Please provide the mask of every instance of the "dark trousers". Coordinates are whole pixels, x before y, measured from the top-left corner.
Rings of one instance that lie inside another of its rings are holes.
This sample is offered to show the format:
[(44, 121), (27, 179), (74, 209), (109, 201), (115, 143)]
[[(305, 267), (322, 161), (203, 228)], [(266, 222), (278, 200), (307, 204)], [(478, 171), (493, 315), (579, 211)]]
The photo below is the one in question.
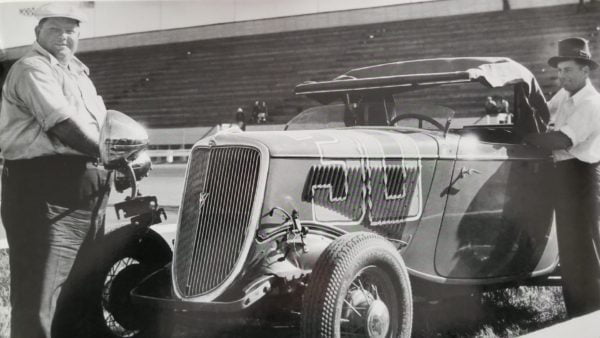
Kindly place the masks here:
[(579, 316), (600, 309), (600, 258), (598, 249), (600, 248), (600, 164), (591, 164), (575, 160), (568, 160), (556, 163), (554, 180), (556, 201), (555, 206), (557, 231), (563, 286), (563, 293), (567, 312), (570, 317)]
[(2, 177), (1, 216), (7, 235), (11, 275), (11, 338), (75, 337), (63, 329), (71, 329), (81, 323), (80, 317), (85, 315), (85, 280), (93, 275), (93, 244), (98, 235), (103, 233), (104, 213), (110, 190), (109, 173), (88, 158), (77, 156), (50, 156), (29, 160), (5, 161)]

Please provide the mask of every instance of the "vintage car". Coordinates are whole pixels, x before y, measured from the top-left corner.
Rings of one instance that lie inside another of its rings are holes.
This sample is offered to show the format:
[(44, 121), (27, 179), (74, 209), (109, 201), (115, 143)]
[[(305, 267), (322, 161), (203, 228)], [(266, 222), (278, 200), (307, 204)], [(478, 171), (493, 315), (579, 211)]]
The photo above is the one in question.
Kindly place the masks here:
[[(456, 294), (472, 287), (497, 287), (546, 277), (555, 270), (558, 261), (549, 178), (552, 162), (550, 154), (523, 143), (524, 134), (544, 131), (549, 116), (546, 101), (533, 75), (524, 67), (509, 58), (451, 58), (404, 61), (354, 69), (330, 81), (301, 83), (294, 90), (322, 104), (308, 109), (290, 121), (285, 131), (220, 133), (197, 142), (190, 153), (172, 257), (159, 237), (142, 233), (135, 241), (120, 241), (127, 250), (114, 249), (110, 265), (131, 256), (133, 263), (108, 276), (103, 288), (102, 307), (110, 315), (105, 324), (113, 336), (157, 336), (167, 325), (170, 314), (201, 319), (236, 314), (268, 317), (274, 313), (299, 317), (302, 336), (410, 337), (413, 301)], [(487, 97), (504, 97), (509, 111), (484, 115), (484, 103)], [(479, 110), (463, 102), (476, 102)]]

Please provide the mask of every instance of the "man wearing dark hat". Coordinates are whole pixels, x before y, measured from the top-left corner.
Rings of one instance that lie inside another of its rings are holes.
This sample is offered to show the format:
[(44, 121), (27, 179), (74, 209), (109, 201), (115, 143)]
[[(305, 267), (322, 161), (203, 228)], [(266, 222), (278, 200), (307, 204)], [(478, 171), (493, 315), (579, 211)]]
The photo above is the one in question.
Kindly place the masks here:
[(29, 52), (12, 66), (4, 83), (0, 119), (0, 147), (5, 160), (2, 175), (1, 213), (10, 251), (11, 285), (11, 337), (17, 338), (82, 337), (83, 335), (60, 332), (62, 313), (72, 316), (64, 322), (64, 327), (76, 327), (80, 322), (84, 299), (78, 293), (86, 284), (82, 282), (93, 264), (79, 264), (91, 241), (103, 225), (105, 208), (110, 188), (108, 172), (97, 165), (99, 133), (106, 115), (106, 109), (88, 75), (89, 69), (74, 56), (78, 46), (79, 24), (85, 20), (84, 14), (77, 8), (66, 4), (55, 3), (39, 7), (35, 13), (39, 21), (35, 31), (36, 41)]
[(555, 186), (555, 211), (564, 297), (568, 315), (572, 317), (600, 309), (600, 95), (592, 85), (589, 79), (590, 71), (598, 67), (597, 63), (592, 60), (587, 40), (580, 38), (569, 38), (559, 42), (559, 55), (549, 59), (548, 64), (558, 70), (558, 78), (561, 88), (548, 103), (554, 126), (551, 131), (543, 134), (529, 135), (525, 140), (544, 149), (552, 150), (555, 162), (555, 176), (553, 182)]

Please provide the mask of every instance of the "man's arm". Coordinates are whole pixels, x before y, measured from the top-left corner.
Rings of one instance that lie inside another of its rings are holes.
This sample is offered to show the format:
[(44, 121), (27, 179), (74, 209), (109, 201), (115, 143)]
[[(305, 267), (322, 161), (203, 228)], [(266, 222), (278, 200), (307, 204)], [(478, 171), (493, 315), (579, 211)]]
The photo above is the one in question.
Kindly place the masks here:
[(99, 157), (98, 135), (79, 123), (73, 108), (67, 100), (62, 89), (62, 85), (57, 81), (48, 65), (38, 60), (33, 60), (26, 65), (17, 84), (17, 89), (21, 98), (30, 110), (45, 132), (56, 137), (64, 144), (80, 152), (93, 157)]
[(546, 150), (557, 150), (566, 149), (572, 146), (572, 142), (570, 138), (561, 131), (552, 131), (545, 133), (534, 133), (526, 135), (524, 139), (526, 143), (530, 144), (539, 148)]
[(90, 135), (84, 131), (84, 129), (77, 125), (75, 121), (70, 118), (58, 123), (48, 130), (49, 133), (54, 135), (64, 144), (78, 151), (93, 157), (99, 157), (99, 147), (98, 140), (95, 139), (94, 135)]

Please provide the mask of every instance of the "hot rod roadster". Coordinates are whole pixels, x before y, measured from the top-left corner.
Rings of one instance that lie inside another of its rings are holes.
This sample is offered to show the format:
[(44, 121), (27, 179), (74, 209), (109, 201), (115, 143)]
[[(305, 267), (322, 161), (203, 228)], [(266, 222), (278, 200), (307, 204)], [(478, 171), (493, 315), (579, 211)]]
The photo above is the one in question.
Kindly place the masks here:
[[(397, 62), (354, 69), (330, 81), (302, 83), (295, 88), (296, 94), (307, 96), (322, 104), (305, 110), (287, 124), (286, 131), (223, 133), (200, 140), (190, 152), (172, 259), (149, 254), (153, 247), (142, 247), (148, 258), (135, 263), (145, 268), (125, 269), (106, 290), (105, 307), (125, 330), (112, 333), (116, 336), (157, 336), (156, 321), (147, 315), (151, 311), (199, 318), (222, 313), (244, 313), (257, 316), (272, 313), (299, 315), (302, 334), (306, 337), (409, 337), (411, 333), (413, 299), (429, 296), (424, 290), (453, 290), (475, 286), (490, 287), (547, 276), (556, 269), (558, 258), (549, 188), (550, 155), (523, 143), (524, 134), (544, 131), (548, 116), (547, 104), (533, 75), (523, 66), (508, 58), (449, 58)], [(494, 120), (497, 116), (482, 115), (485, 97), (504, 97), (508, 103), (510, 119)], [(452, 104), (466, 100), (481, 102), (481, 111), (465, 111)], [(137, 255), (135, 245), (122, 257)]]

